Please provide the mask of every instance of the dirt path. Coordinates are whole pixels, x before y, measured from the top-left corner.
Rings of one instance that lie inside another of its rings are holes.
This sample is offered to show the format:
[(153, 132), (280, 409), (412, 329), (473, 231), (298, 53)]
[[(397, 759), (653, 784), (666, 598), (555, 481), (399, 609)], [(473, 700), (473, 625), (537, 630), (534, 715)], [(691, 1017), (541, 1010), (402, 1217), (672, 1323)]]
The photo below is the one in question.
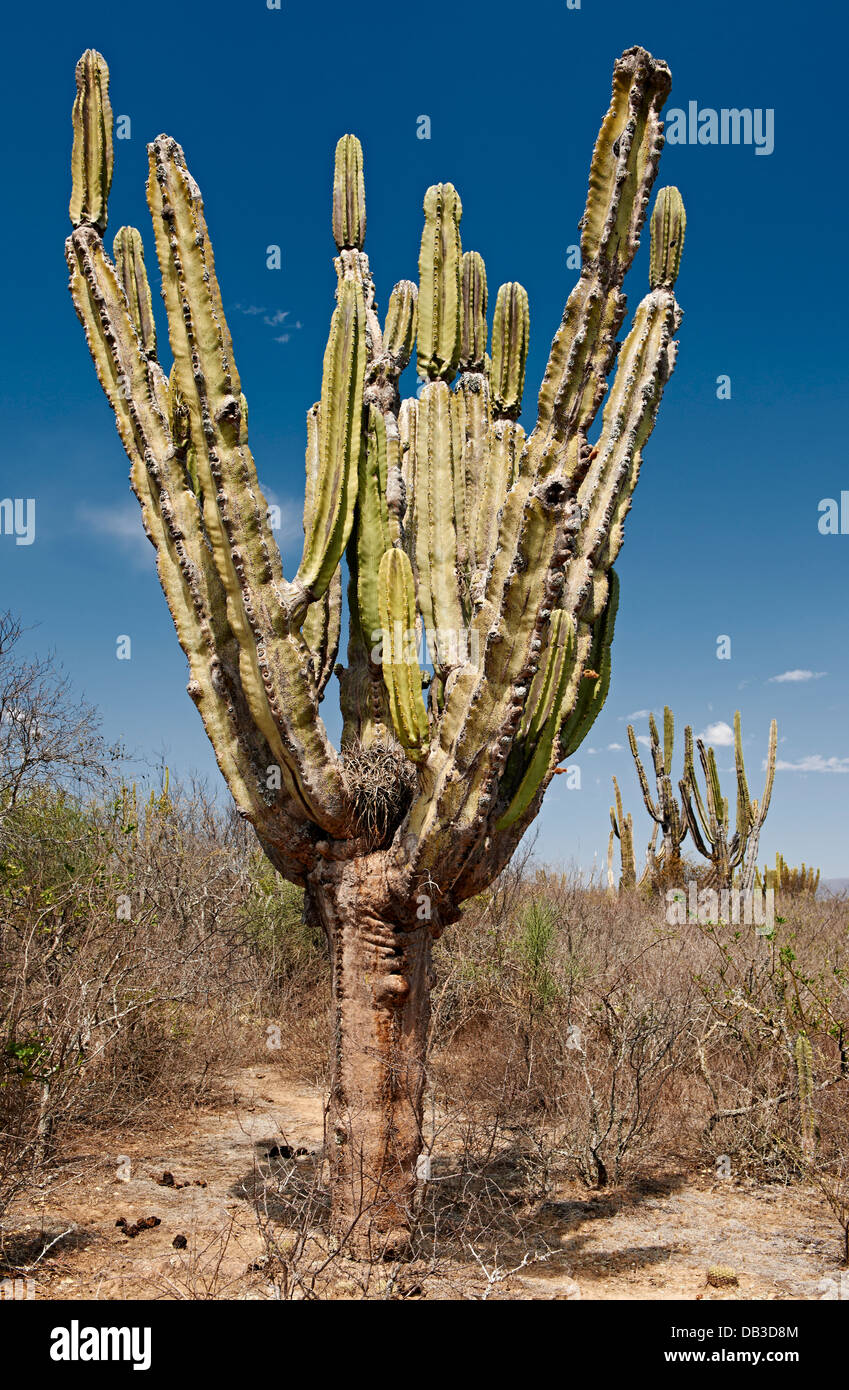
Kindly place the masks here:
[[(231, 1103), (167, 1130), (113, 1136), (105, 1153), (100, 1138), (68, 1156), (50, 1181), (8, 1216), (7, 1226), (17, 1232), (10, 1246), (24, 1263), (36, 1259), (46, 1242), (62, 1235), (31, 1273), (36, 1299), (278, 1298), (280, 1285), (250, 1195), (264, 1190), (263, 1179), (272, 1179), (272, 1198), (264, 1203), (270, 1231), (285, 1238), (285, 1216), (280, 1201), (281, 1173), (305, 1191), (320, 1159), (323, 1098), (313, 1091), (280, 1081), (271, 1069), (255, 1065), (238, 1073)], [(505, 1278), (514, 1256), (491, 1249), (482, 1256), (493, 1298), (676, 1299), (815, 1299), (834, 1295), (840, 1276), (837, 1229), (819, 1196), (805, 1190), (675, 1177), (604, 1195), (569, 1188), (528, 1216), (548, 1250), (547, 1258)], [(415, 1297), (481, 1297), (487, 1287), (486, 1277), (470, 1257), (405, 1287)], [(359, 1297), (356, 1274), (336, 1280), (325, 1296)], [(730, 1266), (739, 1283), (717, 1288), (707, 1282), (709, 1267)], [(368, 1296), (385, 1296), (396, 1288), (385, 1276), (374, 1276)], [(116, 1223), (123, 1218), (129, 1227), (149, 1216), (160, 1222), (129, 1237)], [(175, 1186), (161, 1184), (165, 1173), (172, 1174)]]

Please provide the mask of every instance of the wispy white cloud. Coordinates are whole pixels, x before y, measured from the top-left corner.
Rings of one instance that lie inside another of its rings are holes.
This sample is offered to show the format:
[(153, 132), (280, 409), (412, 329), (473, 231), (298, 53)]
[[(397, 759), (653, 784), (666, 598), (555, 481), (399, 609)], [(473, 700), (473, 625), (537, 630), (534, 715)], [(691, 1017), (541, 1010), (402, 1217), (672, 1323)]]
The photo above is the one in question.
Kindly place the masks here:
[(130, 503), (108, 506), (91, 506), (84, 504), (77, 508), (76, 515), (79, 522), (89, 531), (114, 542), (138, 562), (152, 558), (152, 551), (144, 531), (138, 506)]
[(283, 323), (289, 315), (290, 311), (277, 310), (271, 315), (265, 315), (264, 322), (270, 326), (277, 326)]
[(236, 310), (248, 316), (256, 316), (266, 314), (265, 307), (252, 305), (246, 306), (237, 303), (233, 306)]
[(260, 483), (263, 494), (268, 504), (272, 522), (272, 529), (278, 546), (282, 548), (296, 539), (303, 539), (302, 504), (289, 499), (282, 499), (272, 488)]
[(769, 683), (794, 683), (805, 682), (822, 678), (828, 674), (823, 671), (814, 671), (806, 669), (792, 669), (775, 676), (769, 678)]
[(833, 757), (825, 758), (817, 753), (802, 758), (795, 762), (791, 761), (777, 760), (776, 765), (776, 770), (809, 773), (849, 773), (849, 757)]
[(620, 719), (631, 721), (649, 718), (653, 711), (650, 709), (642, 709), (632, 712), (625, 716), (620, 717)]
[(612, 742), (607, 745), (607, 751), (623, 751), (623, 745), (617, 742)]
[(636, 742), (647, 747), (651, 747), (651, 741), (649, 735), (636, 735)]
[(724, 721), (718, 721), (708, 725), (698, 736), (702, 741), (715, 747), (723, 747), (734, 746), (734, 730)]

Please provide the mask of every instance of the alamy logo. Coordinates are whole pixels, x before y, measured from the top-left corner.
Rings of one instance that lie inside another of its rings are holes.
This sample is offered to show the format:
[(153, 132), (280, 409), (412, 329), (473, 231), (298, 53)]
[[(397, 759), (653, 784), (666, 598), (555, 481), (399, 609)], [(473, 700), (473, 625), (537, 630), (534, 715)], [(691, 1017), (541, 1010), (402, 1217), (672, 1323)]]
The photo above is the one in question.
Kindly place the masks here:
[(692, 924), (710, 925), (723, 922), (735, 925), (755, 925), (757, 935), (770, 935), (775, 927), (774, 888), (769, 888), (762, 892), (757, 890), (700, 888), (692, 879), (685, 887), (668, 889), (666, 893), (666, 922), (670, 926)]
[(73, 1319), (68, 1327), (54, 1327), (51, 1332), (50, 1358), (55, 1361), (132, 1361), (134, 1370), (148, 1370), (151, 1364), (151, 1328), (109, 1327), (80, 1326), (79, 1320)]
[(17, 545), (31, 545), (35, 539), (35, 499), (5, 498), (0, 501), (0, 533), (15, 536)]
[(664, 127), (666, 142), (670, 144), (709, 145), (743, 145), (754, 146), (756, 155), (770, 155), (774, 149), (774, 108), (748, 108), (699, 108), (698, 101), (690, 100), (686, 113), (682, 108), (669, 108), (664, 115)]

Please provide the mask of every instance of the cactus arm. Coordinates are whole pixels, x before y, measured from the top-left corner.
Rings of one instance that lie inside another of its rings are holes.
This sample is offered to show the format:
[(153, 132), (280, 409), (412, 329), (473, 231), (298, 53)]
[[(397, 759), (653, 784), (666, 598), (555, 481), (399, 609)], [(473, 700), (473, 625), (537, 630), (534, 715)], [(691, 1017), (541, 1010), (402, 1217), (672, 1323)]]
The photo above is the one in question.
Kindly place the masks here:
[(145, 267), (142, 239), (138, 231), (131, 227), (122, 227), (116, 235), (113, 246), (114, 264), (126, 296), (134, 326), (147, 356), (151, 358), (156, 358), (156, 333), (152, 307), (151, 294)]
[(461, 248), (459, 225), (462, 215), (462, 203), (452, 184), (435, 185), (428, 189), (424, 201), (425, 224), (420, 248), (417, 347), (417, 369), (421, 377), (451, 381), (460, 358)]
[(614, 775), (613, 780), (615, 795), (615, 809), (610, 807), (610, 814), (612, 833), (620, 842), (621, 871), (620, 890), (636, 886), (636, 865), (634, 849), (632, 816), (624, 816), (620, 788)]
[(306, 840), (300, 800), (287, 783), (276, 796), (267, 792), (267, 772), (277, 760), (260, 730), (246, 715), (246, 699), (239, 671), (239, 649), (227, 620), (225, 595), (203, 539), (196, 499), (181, 468), (172, 441), (168, 415), (168, 384), (158, 365), (145, 357), (118, 275), (108, 259), (94, 226), (80, 226), (67, 241), (66, 249), (71, 275), (71, 291), (101, 384), (114, 411), (120, 435), (131, 463), (131, 484), (141, 505), (144, 528), (156, 549), (158, 573), (190, 671), (189, 693), (197, 706), (219, 765), (240, 811), (275, 850), (288, 875), (298, 882), (311, 852)]
[(419, 606), (432, 650), (435, 669), (443, 678), (458, 661), (453, 648), (466, 626), (459, 580), (458, 532), (462, 533), (462, 516), (458, 517), (458, 507), (464, 506), (458, 482), (463, 460), (459, 457), (456, 400), (442, 380), (434, 380), (425, 387), (418, 403), (416, 431), (416, 484), (414, 498), (415, 573)]
[(586, 429), (601, 400), (624, 307), (619, 301), (622, 282), (633, 259), (663, 143), (660, 113), (670, 89), (669, 69), (639, 49), (628, 50), (615, 64), (611, 104), (601, 128), (591, 162), (589, 195), (582, 222), (582, 275), (567, 303), (562, 322), (555, 337), (538, 401), (538, 421), (532, 442), (540, 467), (553, 467), (565, 431), (574, 420), (576, 432)]
[[(178, 368), (175, 375), (190, 418), (180, 426), (183, 443), (175, 443), (169, 411), (176, 398), (158, 364), (147, 356), (122, 281), (104, 253), (99, 228), (105, 224), (105, 204), (92, 211), (87, 188), (108, 189), (109, 180), (92, 167), (87, 149), (84, 196), (78, 196), (79, 160), (73, 162), (72, 220), (82, 219), (67, 243), (72, 294), (132, 466), (132, 483), (141, 500), (145, 524), (161, 558), (162, 581), (193, 673), (189, 691), (199, 705), (225, 775), (233, 781), (237, 801), (250, 818), (263, 822), (244, 760), (226, 744), (240, 743), (250, 750), (251, 777), (256, 775), (257, 757), (281, 767), (282, 797), (259, 791), (260, 800), (299, 820), (310, 820), (313, 808), (333, 822), (334, 808), (309, 807), (309, 794), (300, 778), (299, 747), (286, 748), (271, 713), (252, 638), (244, 642), (247, 631), (230, 565), (230, 589), (222, 576), (222, 553), (215, 554), (216, 537), (208, 522), (216, 494), (207, 475), (203, 480), (203, 517), (181, 454), (189, 437), (197, 455), (205, 454), (204, 429), (217, 429), (226, 443), (240, 434), (239, 402), (230, 395), (218, 421), (210, 408), (205, 419), (193, 406)], [(75, 105), (75, 129), (80, 108), (97, 102), (106, 69), (98, 54), (95, 60), (78, 65), (78, 101)], [(324, 778), (323, 729), (307, 703), (303, 730), (317, 755), (312, 766), (319, 782), (332, 781), (333, 759), (328, 753), (329, 779)], [(199, 292), (200, 298), (218, 293), (209, 252), (207, 282)], [(98, 147), (111, 166), (111, 142), (103, 140)], [(169, 214), (178, 224), (184, 209), (169, 206)], [(209, 335), (198, 345), (202, 358), (209, 348)], [(137, 282), (140, 268), (136, 260), (131, 271)], [(201, 259), (206, 251), (196, 244), (192, 249)], [(192, 230), (195, 243), (202, 228), (195, 224)], [(172, 239), (177, 243), (180, 229), (175, 226)], [(301, 691), (309, 684), (301, 675)], [(81, 71), (85, 91), (79, 92)]]
[(90, 223), (102, 235), (106, 229), (108, 217), (107, 207), (113, 171), (112, 111), (109, 96), (109, 73), (105, 61), (97, 51), (88, 49), (76, 64), (76, 95), (73, 108), (72, 187), (69, 214), (73, 228)]
[[(461, 765), (474, 749), (476, 775), (455, 785), (455, 792), (469, 802), (471, 815), (478, 815), (473, 795), (486, 794), (499, 761), (500, 739), (509, 736), (516, 689), (525, 686), (525, 672), (534, 657), (534, 644), (542, 645), (538, 612), (555, 599), (557, 582), (566, 560), (566, 582), (561, 602), (566, 611), (591, 622), (604, 611), (608, 588), (607, 573), (593, 571), (596, 559), (604, 566), (616, 547), (608, 543), (606, 555), (597, 554), (609, 536), (605, 524), (619, 487), (636, 482), (632, 466), (653, 426), (662, 388), (669, 371), (669, 335), (678, 315), (674, 299), (667, 291), (655, 291), (643, 302), (650, 325), (639, 315), (623, 352), (605, 418), (603, 438), (609, 438), (600, 455), (601, 465), (581, 519), (573, 554), (551, 513), (563, 510), (558, 493), (552, 506), (546, 485), (533, 490), (524, 508), (523, 525), (517, 546), (519, 561), (513, 564), (505, 588), (498, 630), (510, 640), (488, 641), (474, 701), (459, 682), (455, 688), (473, 705), (461, 739), (453, 750), (453, 759)], [(481, 759), (477, 753), (485, 731), (498, 731), (490, 741), (490, 759)], [(530, 600), (528, 590), (534, 582), (544, 587)], [(459, 819), (459, 808), (444, 812)], [(574, 509), (568, 519), (575, 525)]]
[(396, 381), (409, 362), (415, 345), (417, 326), (417, 308), (418, 288), (412, 281), (402, 281), (397, 284), (391, 293), (383, 332), (382, 351), (390, 358), (392, 378)]
[(340, 561), (352, 530), (362, 448), (363, 392), (365, 369), (365, 305), (361, 286), (350, 278), (339, 283), (337, 307), (334, 311), (324, 361), (318, 435), (319, 465), (309, 529), (306, 536), (303, 556), (295, 582), (311, 599), (321, 598)]
[(742, 885), (744, 892), (750, 892), (755, 886), (760, 835), (769, 808), (774, 781), (777, 744), (777, 723), (774, 718), (771, 722), (766, 763), (766, 779), (763, 797), (760, 802), (754, 801), (751, 805), (748, 841), (745, 851)]
[[(321, 699), (334, 668), (340, 638), (342, 593), (341, 570), (338, 566), (323, 596), (309, 605), (302, 623), (302, 634), (312, 655), (312, 665), (317, 698)], [(320, 407), (317, 402), (307, 414), (306, 479), (305, 483), (304, 528), (305, 534), (310, 527), (320, 466), (319, 443), (319, 417)]]
[(571, 656), (575, 643), (575, 632), (571, 619), (560, 609), (552, 615), (549, 642), (545, 657), (534, 679), (516, 741), (505, 770), (505, 782), (515, 784), (519, 773), (521, 778), (506, 810), (496, 824), (496, 831), (508, 830), (527, 810), (555, 755), (560, 725), (560, 710), (572, 672)]
[[(546, 419), (545, 382), (535, 436), (527, 443), (518, 478), (504, 504), (498, 543), (484, 602), (472, 622), (484, 640), (484, 657), (479, 672), (459, 671), (447, 700), (429, 761), (435, 792), (414, 802), (408, 828), (416, 844), (411, 862), (423, 869), (440, 856), (438, 825), (447, 821), (457, 826), (461, 855), (489, 814), (510, 741), (521, 715), (521, 695), (536, 669), (544, 642), (544, 624), (538, 614), (557, 605), (586, 621), (595, 621), (607, 599), (607, 576), (592, 574), (594, 558), (603, 566), (614, 558), (615, 545), (605, 553), (608, 519), (629, 474), (654, 421), (661, 388), (675, 360), (670, 339), (680, 313), (669, 290), (655, 290), (646, 297), (631, 340), (645, 371), (650, 356), (656, 361), (656, 380), (647, 391), (644, 376), (637, 391), (617, 374), (614, 399), (630, 396), (636, 422), (626, 431), (627, 443), (613, 441), (591, 484), (591, 505), (578, 517), (566, 482), (549, 477), (555, 458), (545, 441), (561, 427), (554, 424), (554, 409)], [(644, 215), (643, 205), (631, 220), (635, 198), (647, 199), (661, 146), (657, 107), (668, 87), (668, 73), (644, 54), (631, 54), (617, 66), (641, 115), (630, 128), (635, 134), (619, 144), (627, 169), (641, 168), (640, 176), (621, 180), (611, 198), (624, 227), (638, 226)], [(611, 311), (590, 323), (570, 318), (569, 333), (574, 327), (581, 364), (588, 339), (609, 338), (606, 367), (614, 350), (615, 332), (622, 318)], [(598, 262), (587, 274), (610, 280), (624, 275), (636, 246), (618, 239), (614, 271)], [(581, 540), (583, 575), (572, 585), (575, 531)], [(556, 595), (565, 563), (569, 588), (567, 602)], [(585, 381), (584, 367), (574, 359), (569, 370)], [(584, 397), (583, 384), (575, 400)]]
[(378, 587), (381, 625), (384, 645), (382, 669), (388, 695), (391, 715), (397, 737), (409, 756), (416, 760), (426, 755), (428, 743), (428, 718), (421, 692), (421, 673), (414, 650), (410, 651), (411, 635), (415, 635), (415, 597), (412, 570), (408, 556), (400, 548), (391, 548), (385, 553), (380, 563)]
[(338, 249), (362, 249), (365, 236), (366, 216), (362, 150), (360, 142), (355, 136), (348, 134), (341, 137), (337, 144), (335, 153), (332, 216), (333, 235)]
[(302, 634), (312, 655), (312, 669), (317, 699), (322, 700), (328, 682), (333, 672), (337, 654), (341, 630), (342, 585), (341, 572), (338, 568), (322, 598), (312, 603), (308, 609), (302, 624)]
[[(481, 463), (476, 469), (477, 449), (471, 451), (471, 463), (467, 465), (467, 479), (473, 479), (468, 490), (472, 498), (470, 506), (472, 546), (471, 600), (477, 613), (482, 608), (493, 569), (499, 562), (499, 530), (503, 506), (510, 506), (506, 498), (515, 481), (525, 441), (525, 431), (517, 422), (505, 419), (490, 422), (485, 438)], [(480, 393), (488, 388), (485, 383)]]
[(510, 283), (501, 286), (498, 292), (493, 322), (492, 357), (489, 375), (492, 394), (493, 415), (497, 418), (516, 419), (521, 410), (525, 371), (529, 342), (529, 309), (527, 292), (519, 283)]
[(652, 798), (648, 780), (640, 755), (633, 726), (628, 725), (627, 732), (631, 754), (634, 760), (641, 790), (646, 808), (650, 816), (655, 822), (660, 823), (662, 816), (660, 808), (656, 806)]
[(487, 281), (484, 261), (478, 252), (468, 251), (463, 253), (461, 265), (461, 303), (459, 365), (463, 372), (483, 373), (485, 368), (487, 343)]
[(767, 758), (767, 763), (765, 787), (762, 799), (759, 805), (757, 821), (759, 827), (763, 825), (769, 809), (774, 782), (776, 763), (777, 739), (777, 722), (774, 718), (771, 722)]
[(345, 833), (350, 825), (350, 810), (341, 768), (319, 717), (310, 679), (310, 654), (299, 632), (290, 628), (287, 618), (299, 620), (306, 606), (306, 584), (286, 585), (250, 449), (241, 442), (240, 385), (220, 296), (201, 197), (178, 144), (163, 135), (151, 145), (148, 197), (153, 219), (177, 382), (187, 405), (203, 495), (204, 522), (218, 573), (227, 595), (228, 616), (239, 645), (242, 680), (250, 710), (281, 766), (286, 768), (307, 815), (328, 830)]
[[(356, 534), (357, 558), (357, 605), (360, 628), (368, 650), (375, 643), (381, 627), (378, 601), (378, 573), (382, 557), (393, 543), (390, 527), (390, 515), (386, 499), (388, 474), (393, 441), (387, 438), (386, 422), (380, 411), (373, 406), (369, 408), (367, 448), (361, 453)], [(397, 455), (397, 438), (394, 443)]]
[[(580, 663), (579, 691), (573, 705), (565, 701), (561, 711), (560, 757), (570, 757), (587, 736), (607, 698), (612, 670), (612, 647), (619, 601), (619, 582), (615, 571), (611, 570), (609, 592), (605, 608), (592, 627), (589, 654)], [(593, 679), (592, 672), (598, 672)]]

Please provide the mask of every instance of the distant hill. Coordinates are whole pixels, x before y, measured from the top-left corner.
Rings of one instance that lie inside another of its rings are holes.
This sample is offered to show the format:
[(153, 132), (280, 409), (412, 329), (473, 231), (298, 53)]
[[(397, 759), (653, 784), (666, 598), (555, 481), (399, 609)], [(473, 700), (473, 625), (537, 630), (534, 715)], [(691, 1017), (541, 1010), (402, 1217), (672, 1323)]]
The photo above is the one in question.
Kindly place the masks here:
[(849, 877), (844, 877), (821, 880), (818, 892), (818, 896), (841, 896), (849, 893)]

